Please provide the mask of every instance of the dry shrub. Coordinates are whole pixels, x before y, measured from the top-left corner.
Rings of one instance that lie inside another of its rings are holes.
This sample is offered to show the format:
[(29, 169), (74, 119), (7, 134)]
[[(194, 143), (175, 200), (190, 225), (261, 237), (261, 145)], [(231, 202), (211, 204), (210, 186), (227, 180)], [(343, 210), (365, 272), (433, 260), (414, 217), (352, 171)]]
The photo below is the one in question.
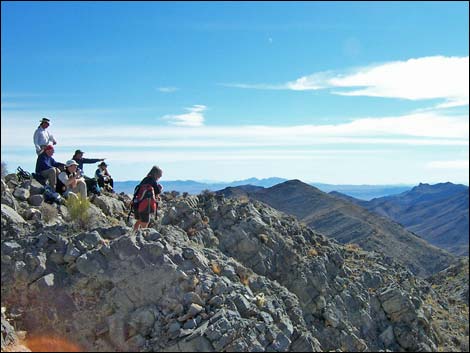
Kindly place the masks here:
[(349, 243), (345, 245), (346, 251), (352, 252), (356, 252), (360, 250), (360, 246), (358, 244), (354, 243)]
[(248, 286), (249, 284), (249, 278), (250, 278), (248, 274), (242, 273), (240, 274), (239, 275), (240, 281), (243, 285)]
[(265, 293), (260, 293), (255, 296), (256, 305), (259, 307), (263, 307), (266, 301), (264, 294)]
[(313, 248), (312, 248), (308, 250), (308, 255), (314, 257), (312, 256), (317, 256), (318, 254), (317, 250)]
[(215, 274), (220, 275), (221, 271), (221, 269), (220, 265), (216, 262), (211, 262), (210, 266), (211, 266), (212, 269)]
[(71, 217), (72, 221), (76, 222), (81, 228), (85, 229), (90, 219), (89, 211), (91, 206), (91, 202), (86, 198), (82, 198), (80, 194), (77, 197), (69, 196), (65, 204)]
[(249, 202), (249, 198), (246, 195), (242, 195), (237, 198), (237, 199), (240, 203), (245, 204)]
[(47, 223), (55, 219), (57, 219), (58, 215), (58, 213), (57, 208), (45, 202), (43, 202), (40, 207), (40, 209), (42, 216), (43, 220)]

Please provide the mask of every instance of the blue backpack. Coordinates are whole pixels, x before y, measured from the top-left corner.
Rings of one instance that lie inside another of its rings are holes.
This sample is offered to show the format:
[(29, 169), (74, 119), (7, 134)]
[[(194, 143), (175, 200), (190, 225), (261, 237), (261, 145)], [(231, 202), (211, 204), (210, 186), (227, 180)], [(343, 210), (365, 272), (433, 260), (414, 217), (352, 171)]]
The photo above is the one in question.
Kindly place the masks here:
[(59, 204), (59, 205), (64, 203), (64, 200), (61, 195), (48, 185), (47, 184), (44, 188), (44, 192), (43, 197), (44, 195), (44, 201), (50, 204), (55, 203)]

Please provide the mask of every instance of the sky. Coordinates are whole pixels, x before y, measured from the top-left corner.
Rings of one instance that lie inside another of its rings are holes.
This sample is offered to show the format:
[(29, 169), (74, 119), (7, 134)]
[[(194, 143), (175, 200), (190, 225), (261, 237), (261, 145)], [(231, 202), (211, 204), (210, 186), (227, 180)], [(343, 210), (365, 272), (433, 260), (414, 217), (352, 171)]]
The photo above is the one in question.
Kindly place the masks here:
[[(261, 178), (276, 177), (331, 184), (408, 184), (449, 182), (469, 184), (469, 2), (81, 2), (37, 2), (1, 1), (1, 159), (12, 173), (19, 166), (34, 172), (36, 157), (32, 136), (44, 116), (51, 120), (49, 130), (57, 141), (54, 158), (62, 162), (70, 159), (76, 149), (83, 149), (85, 158), (105, 158), (115, 180), (141, 180), (154, 164), (163, 168), (163, 180), (233, 181), (254, 177)], [(93, 175), (97, 165), (87, 164), (84, 169), (86, 175)]]

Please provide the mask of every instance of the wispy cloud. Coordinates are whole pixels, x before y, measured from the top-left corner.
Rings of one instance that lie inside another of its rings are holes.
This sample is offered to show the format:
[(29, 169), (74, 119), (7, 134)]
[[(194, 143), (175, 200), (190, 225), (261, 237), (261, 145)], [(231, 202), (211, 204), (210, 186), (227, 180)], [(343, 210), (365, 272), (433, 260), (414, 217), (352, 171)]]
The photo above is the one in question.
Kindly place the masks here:
[(159, 87), (156, 89), (160, 92), (165, 93), (172, 93), (177, 91), (179, 89), (176, 87)]
[[(469, 115), (449, 116), (433, 112), (425, 112), (400, 116), (394, 116), (379, 118), (364, 118), (342, 123), (325, 125), (261, 126), (248, 125), (244, 126), (203, 126), (205, 106), (196, 105), (186, 110), (190, 112), (179, 115), (168, 115), (163, 118), (175, 126), (140, 126), (135, 124), (96, 126), (85, 134), (78, 136), (72, 119), (67, 115), (60, 116), (51, 128), (60, 145), (73, 147), (91, 145), (95, 146), (138, 147), (170, 147), (174, 148), (205, 147), (227, 147), (306, 146), (344, 144), (388, 145), (469, 146)], [(24, 112), (10, 111), (2, 115), (2, 146), (24, 146), (31, 143), (31, 121), (36, 122), (37, 114), (33, 114), (26, 122)]]
[(465, 105), (469, 105), (469, 57), (456, 57), (433, 56), (429, 57), (415, 58), (404, 61), (387, 62), (349, 70), (347, 72), (331, 71), (318, 72), (283, 84), (262, 84), (227, 83), (222, 85), (239, 88), (264, 89), (281, 89), (301, 91), (308, 90), (331, 89), (342, 89), (330, 92), (337, 95), (358, 96), (368, 96), (414, 100), (433, 99), (443, 99), (444, 103), (438, 105), (437, 108), (445, 108)]
[(173, 125), (187, 127), (198, 127), (203, 126), (204, 120), (203, 112), (208, 108), (203, 105), (194, 105), (190, 108), (186, 108), (188, 113), (177, 115), (166, 115), (162, 117), (163, 120), (167, 120)]
[(428, 163), (426, 167), (433, 169), (458, 169), (469, 170), (469, 161), (468, 159), (466, 160), (459, 160), (439, 161), (433, 161)]

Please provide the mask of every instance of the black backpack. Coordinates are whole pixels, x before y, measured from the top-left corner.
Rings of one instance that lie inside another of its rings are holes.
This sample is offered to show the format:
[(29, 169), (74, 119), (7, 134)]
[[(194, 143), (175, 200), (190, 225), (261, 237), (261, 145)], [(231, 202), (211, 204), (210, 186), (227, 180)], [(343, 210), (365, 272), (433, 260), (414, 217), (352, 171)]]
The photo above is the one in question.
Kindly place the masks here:
[(30, 173), (24, 170), (19, 166), (18, 165), (17, 172), (17, 177), (19, 182), (22, 182), (26, 180), (31, 180), (32, 177)]

